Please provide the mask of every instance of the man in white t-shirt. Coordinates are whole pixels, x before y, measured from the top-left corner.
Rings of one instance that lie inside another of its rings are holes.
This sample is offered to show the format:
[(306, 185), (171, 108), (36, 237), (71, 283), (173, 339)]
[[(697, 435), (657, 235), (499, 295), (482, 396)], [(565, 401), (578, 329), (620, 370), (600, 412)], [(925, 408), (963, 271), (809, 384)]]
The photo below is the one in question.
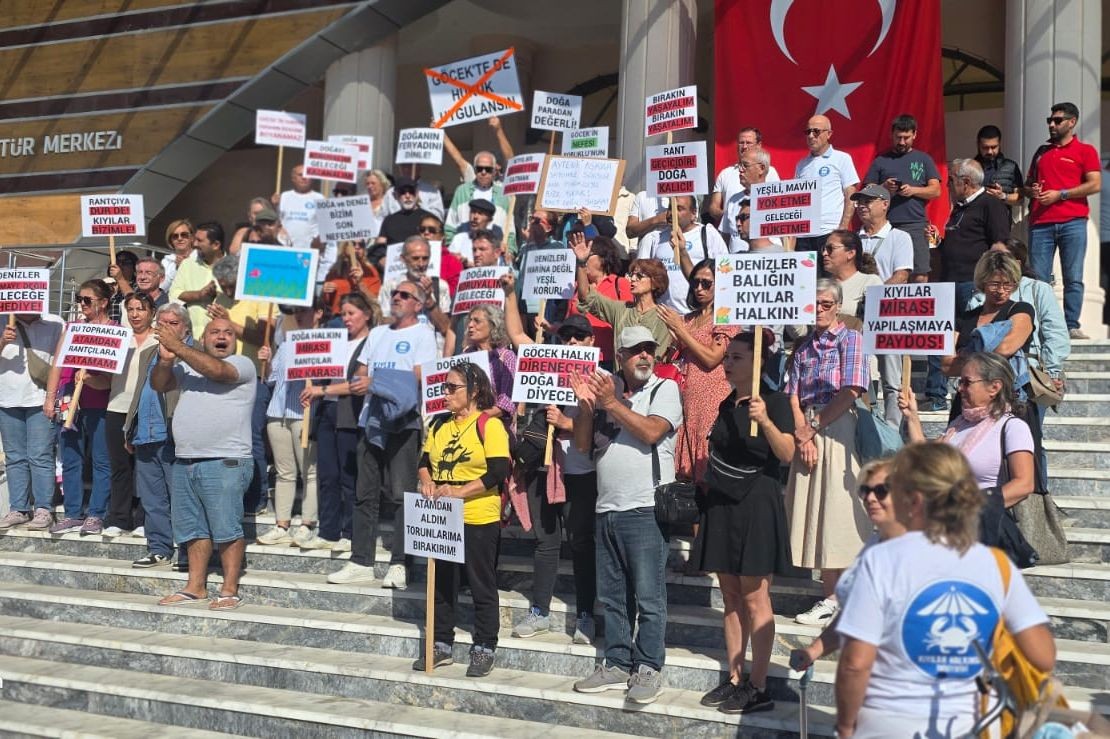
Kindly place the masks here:
[(303, 175), (303, 165), (296, 165), (291, 169), (290, 178), (292, 189), (282, 192), (278, 206), (281, 223), (291, 240), (294, 247), (302, 249), (313, 247), (313, 241), (318, 235), (315, 213), (318, 202), (324, 199), (323, 195), (311, 189), (309, 179)]
[[(741, 182), (739, 165), (746, 151), (761, 148), (762, 135), (758, 128), (751, 127), (741, 128), (737, 136), (737, 163), (724, 168), (718, 173), (708, 207), (710, 217), (719, 221), (718, 229), (724, 237), (734, 236), (738, 234), (735, 223), (740, 201), (747, 195), (747, 187)], [(780, 176), (772, 165), (767, 172), (766, 181), (780, 181)]]
[(604, 660), (591, 675), (575, 683), (574, 690), (587, 693), (627, 689), (626, 700), (644, 705), (657, 699), (662, 687), (661, 671), (665, 660), (666, 600), (665, 573), (668, 543), (654, 512), (655, 487), (675, 480), (674, 455), (675, 431), (683, 421), (682, 403), (677, 383), (654, 375), (656, 343), (650, 331), (644, 326), (624, 327), (616, 343), (624, 390), (619, 392), (612, 376), (596, 372), (589, 380), (573, 379), (580, 410), (573, 422), (575, 446), (584, 451), (597, 446), (594, 457), (597, 471), (596, 534), (597, 590), (603, 609), (605, 641)]
[(669, 212), (670, 202), (669, 198), (658, 198), (649, 196), (645, 190), (641, 190), (634, 197), (625, 226), (625, 233), (628, 239), (640, 239), (648, 233), (669, 223)]
[(819, 251), (823, 245), (825, 237), (835, 229), (850, 227), (853, 211), (850, 197), (860, 180), (850, 155), (834, 149), (831, 144), (832, 126), (828, 118), (822, 115), (815, 115), (808, 120), (805, 132), (809, 154), (797, 163), (794, 178), (819, 180), (822, 212), (820, 236), (798, 238), (797, 251)]
[[(670, 243), (672, 228), (669, 224), (650, 232), (640, 239), (636, 257), (641, 259), (654, 258), (662, 261), (667, 270), (670, 283), (668, 292), (661, 302), (683, 315), (690, 312), (686, 302), (689, 285), (675, 256), (675, 250)], [(683, 234), (692, 265), (708, 258), (716, 258), (728, 254), (728, 247), (717, 230), (711, 225), (697, 223), (697, 200), (692, 196), (677, 196), (678, 224)]]
[[(421, 446), (421, 429), (419, 411), (414, 412), (408, 422), (394, 420), (388, 429), (383, 418), (371, 418), (372, 396), (378, 394), (374, 386), (376, 373), (385, 370), (412, 371), (419, 398), (420, 365), (437, 358), (436, 336), (432, 328), (417, 319), (428, 296), (418, 283), (406, 280), (399, 283), (392, 292), (390, 312), (392, 323), (372, 328), (357, 361), (358, 366), (350, 386), (353, 393), (368, 393), (359, 421), (360, 429), (366, 429), (369, 423), (380, 424), (381, 446), (370, 443), (365, 433), (361, 433), (358, 448), (358, 469), (352, 525), (351, 562), (327, 578), (332, 583), (360, 582), (375, 579), (374, 569), (379, 502), (383, 492), (394, 505), (394, 532), (404, 532), (404, 492), (416, 490), (418, 465)], [(381, 587), (403, 589), (407, 587), (407, 567), (412, 560), (404, 555), (403, 536), (393, 536), (390, 564)]]

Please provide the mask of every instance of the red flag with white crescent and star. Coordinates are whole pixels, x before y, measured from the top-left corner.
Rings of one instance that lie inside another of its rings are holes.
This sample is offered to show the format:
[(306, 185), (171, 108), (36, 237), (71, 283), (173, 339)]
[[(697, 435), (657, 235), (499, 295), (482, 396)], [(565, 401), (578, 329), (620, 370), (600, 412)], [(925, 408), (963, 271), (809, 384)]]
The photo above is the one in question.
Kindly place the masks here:
[(717, 171), (736, 161), (736, 134), (741, 127), (753, 126), (762, 130), (764, 147), (782, 178), (792, 178), (795, 164), (808, 153), (804, 131), (807, 118), (821, 113), (831, 119), (833, 147), (850, 153), (861, 179), (875, 156), (891, 148), (890, 122), (901, 113), (913, 114), (919, 126), (914, 147), (930, 155), (941, 171), (943, 195), (928, 204), (928, 219), (943, 229), (949, 207), (947, 196), (943, 90), (940, 45), (941, 28), (940, 3), (936, 0), (849, 0), (833, 3), (826, 0), (715, 0), (715, 159)]

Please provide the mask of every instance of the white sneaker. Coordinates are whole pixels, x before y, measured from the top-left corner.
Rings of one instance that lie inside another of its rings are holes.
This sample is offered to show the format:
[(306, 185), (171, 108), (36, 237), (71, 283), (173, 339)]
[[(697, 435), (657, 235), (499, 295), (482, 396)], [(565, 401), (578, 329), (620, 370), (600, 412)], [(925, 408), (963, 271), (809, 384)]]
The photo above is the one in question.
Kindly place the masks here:
[(347, 538), (341, 538), (331, 546), (332, 551), (342, 553), (347, 552), (351, 552), (352, 549), (351, 540)]
[(294, 545), (304, 548), (306, 543), (317, 537), (316, 529), (303, 525), (299, 525), (292, 535)]
[(807, 612), (799, 614), (795, 617), (795, 622), (803, 625), (826, 626), (835, 616), (839, 609), (839, 603), (835, 600), (830, 598), (826, 598), (813, 605)]
[(391, 588), (403, 590), (407, 588), (407, 579), (405, 567), (399, 564), (394, 564), (389, 567), (385, 576), (382, 581), (382, 588)]
[(344, 584), (370, 581), (375, 579), (374, 568), (357, 564), (349, 561), (343, 568), (336, 572), (330, 574), (327, 578), (328, 582), (334, 584)]
[(131, 536), (141, 538), (145, 538), (145, 527), (141, 526), (131, 531)]
[(287, 528), (277, 526), (273, 526), (270, 530), (256, 538), (257, 543), (261, 545), (292, 545), (294, 541)]
[(121, 536), (124, 532), (120, 527), (114, 526), (110, 526), (105, 528), (102, 532), (102, 536), (108, 537), (112, 537), (112, 538)]
[(312, 536), (312, 537), (301, 542), (296, 542), (301, 549), (308, 550), (333, 550), (337, 543), (323, 538), (317, 535)]

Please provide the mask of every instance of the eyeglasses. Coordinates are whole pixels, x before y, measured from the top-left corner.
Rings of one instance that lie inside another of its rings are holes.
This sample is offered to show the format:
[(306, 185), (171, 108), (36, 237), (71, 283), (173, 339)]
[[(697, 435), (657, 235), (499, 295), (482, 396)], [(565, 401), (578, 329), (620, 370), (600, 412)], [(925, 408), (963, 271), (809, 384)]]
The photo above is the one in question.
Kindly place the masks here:
[(91, 305), (98, 299), (97, 297), (83, 296), (79, 296), (76, 298), (78, 303), (85, 306)]
[(702, 278), (691, 280), (690, 284), (694, 287), (708, 290), (713, 288), (714, 284), (713, 280)]
[(495, 172), (495, 166), (475, 166), (474, 168), (476, 173), (484, 173), (491, 174)]
[(443, 382), (443, 387), (447, 395), (448, 394), (452, 394), (456, 392), (461, 389), (463, 389), (467, 386), (464, 384), (459, 384), (447, 382)]
[(858, 494), (861, 499), (866, 499), (868, 494), (874, 494), (877, 500), (882, 501), (886, 499), (890, 491), (884, 482), (874, 486), (860, 485), (858, 490)]
[(650, 279), (644, 273), (636, 271), (632, 271), (634, 272), (630, 272), (628, 276), (629, 280), (633, 280)]
[(177, 232), (172, 234), (171, 235), (171, 240), (186, 240), (192, 238), (192, 234), (188, 232)]
[(829, 310), (835, 307), (838, 303), (831, 301), (817, 301), (816, 304), (821, 310)]
[(967, 387), (976, 383), (987, 382), (987, 380), (983, 379), (977, 379), (961, 377), (958, 378), (956, 383), (958, 387)]
[(427, 233), (432, 234), (437, 234), (442, 232), (438, 227), (432, 226), (420, 226), (418, 230), (421, 234)]
[(1068, 120), (1070, 120), (1069, 118), (1061, 116), (1055, 116), (1046, 118), (1046, 123), (1050, 125), (1059, 125)]
[(804, 129), (804, 133), (808, 136), (812, 136), (817, 137), (822, 133), (827, 132), (827, 129), (809, 128)]
[(846, 248), (842, 245), (838, 244), (827, 244), (821, 248), (823, 253), (830, 254), (836, 250)]
[(417, 297), (410, 292), (402, 290), (393, 290), (390, 297), (395, 298), (399, 297), (403, 299), (410, 299), (415, 300)]
[(629, 356), (636, 356), (645, 353), (650, 354), (654, 354), (656, 348), (656, 344), (652, 342), (642, 342), (631, 347), (628, 347), (621, 350), (623, 353)]
[(739, 161), (737, 167), (741, 170), (745, 170), (753, 167), (760, 166), (760, 162), (751, 162)]
[(1012, 282), (991, 281), (984, 284), (985, 289), (993, 291), (996, 290), (1003, 290), (1012, 291), (1015, 286), (1016, 285)]

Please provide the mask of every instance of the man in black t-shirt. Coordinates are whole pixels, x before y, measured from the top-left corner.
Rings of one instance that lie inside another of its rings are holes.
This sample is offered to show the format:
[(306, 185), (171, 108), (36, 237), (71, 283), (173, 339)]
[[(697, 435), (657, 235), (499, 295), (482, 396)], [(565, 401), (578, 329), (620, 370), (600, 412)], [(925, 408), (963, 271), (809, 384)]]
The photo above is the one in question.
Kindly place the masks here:
[(386, 245), (404, 242), (408, 237), (419, 235), (419, 225), (424, 218), (432, 214), (418, 207), (417, 183), (409, 177), (398, 177), (394, 183), (393, 192), (402, 210), (390, 214), (383, 220), (377, 241), (381, 245)]

